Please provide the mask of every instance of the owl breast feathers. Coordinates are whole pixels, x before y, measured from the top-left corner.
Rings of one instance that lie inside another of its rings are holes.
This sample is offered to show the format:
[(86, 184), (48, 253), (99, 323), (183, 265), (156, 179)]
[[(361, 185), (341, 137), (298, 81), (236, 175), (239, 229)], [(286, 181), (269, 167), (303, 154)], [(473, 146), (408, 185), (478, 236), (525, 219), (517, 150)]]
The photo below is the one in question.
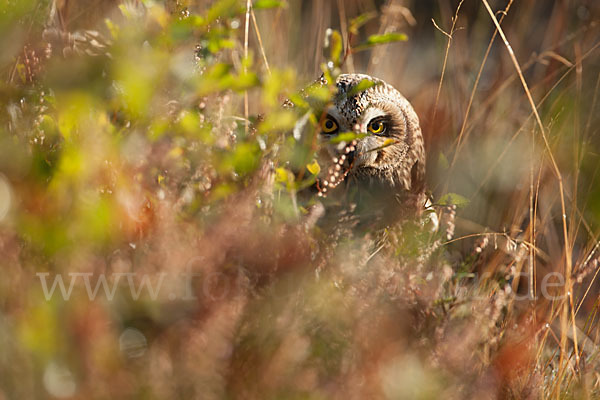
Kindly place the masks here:
[[(319, 159), (325, 171), (318, 181), (319, 190), (338, 203), (342, 201), (354, 205), (357, 213), (367, 217), (378, 217), (390, 222), (402, 217), (419, 214), (423, 209), (426, 201), (425, 190), (425, 155), (423, 139), (418, 118), (410, 103), (393, 87), (382, 80), (361, 74), (343, 74), (335, 81), (338, 91), (332, 102), (323, 111), (320, 122), (320, 142)], [(358, 138), (351, 143), (333, 141), (340, 133), (354, 132)]]

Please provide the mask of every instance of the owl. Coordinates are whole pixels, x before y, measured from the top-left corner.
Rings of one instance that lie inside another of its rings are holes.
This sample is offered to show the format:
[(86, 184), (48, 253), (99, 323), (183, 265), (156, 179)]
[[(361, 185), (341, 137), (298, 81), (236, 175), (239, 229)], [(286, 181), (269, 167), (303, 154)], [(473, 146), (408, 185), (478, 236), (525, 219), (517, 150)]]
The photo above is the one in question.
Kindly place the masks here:
[[(425, 157), (424, 144), (418, 117), (408, 100), (396, 89), (382, 80), (363, 74), (342, 74), (336, 80), (337, 93), (330, 104), (322, 110), (319, 126), (319, 144), (318, 159), (324, 167), (316, 182), (318, 194), (326, 199), (325, 207), (342, 206), (357, 215), (363, 225), (387, 226), (399, 220), (418, 215), (424, 210), (427, 200), (425, 193)], [(340, 140), (348, 133), (353, 133), (348, 141)]]

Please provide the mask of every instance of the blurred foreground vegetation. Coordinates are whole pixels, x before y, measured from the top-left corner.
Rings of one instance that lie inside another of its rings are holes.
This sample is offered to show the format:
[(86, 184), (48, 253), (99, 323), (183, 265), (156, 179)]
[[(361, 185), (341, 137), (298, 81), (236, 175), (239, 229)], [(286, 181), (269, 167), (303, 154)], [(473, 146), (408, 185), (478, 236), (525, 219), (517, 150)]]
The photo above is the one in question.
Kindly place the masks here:
[[(600, 104), (600, 6), (595, 0), (488, 1), (520, 65), (517, 69), (483, 1), (357, 0), (340, 1), (140, 0), (0, 0), (0, 399), (59, 398), (339, 398), (460, 399), (464, 398), (600, 398), (598, 246), (600, 227)], [(441, 224), (436, 232), (416, 221), (381, 232), (353, 235), (329, 232), (310, 219), (315, 200), (301, 195), (324, 167), (315, 160), (314, 137), (319, 118), (312, 101), (327, 102), (335, 91), (333, 84), (308, 87), (323, 74), (331, 82), (341, 72), (365, 72), (390, 82), (411, 101), (420, 117), (428, 151), (428, 182)], [(528, 90), (540, 118), (532, 110)]]

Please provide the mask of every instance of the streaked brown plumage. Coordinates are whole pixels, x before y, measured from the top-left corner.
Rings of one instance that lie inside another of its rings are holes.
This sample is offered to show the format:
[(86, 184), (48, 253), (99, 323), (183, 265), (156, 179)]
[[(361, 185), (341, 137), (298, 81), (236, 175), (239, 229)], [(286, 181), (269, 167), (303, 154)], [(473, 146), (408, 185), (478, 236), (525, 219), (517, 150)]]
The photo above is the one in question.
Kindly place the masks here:
[[(336, 84), (338, 92), (332, 104), (324, 110), (321, 120), (321, 148), (319, 155), (321, 165), (330, 165), (320, 177), (318, 184), (320, 193), (328, 197), (327, 203), (350, 205), (360, 220), (361, 225), (374, 226), (389, 225), (399, 220), (420, 214), (425, 206), (425, 156), (424, 145), (418, 118), (410, 103), (394, 88), (382, 80), (361, 74), (345, 74), (338, 77)], [(353, 132), (362, 135), (352, 143), (331, 144), (331, 139), (344, 132)], [(365, 90), (357, 91), (357, 84), (366, 80), (372, 85)]]

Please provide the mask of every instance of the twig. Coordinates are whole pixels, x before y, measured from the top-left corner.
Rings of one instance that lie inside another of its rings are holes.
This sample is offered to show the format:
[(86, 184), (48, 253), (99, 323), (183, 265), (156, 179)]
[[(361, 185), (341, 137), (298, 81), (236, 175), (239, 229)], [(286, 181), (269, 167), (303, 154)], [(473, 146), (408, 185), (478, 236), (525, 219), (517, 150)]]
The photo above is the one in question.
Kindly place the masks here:
[(269, 65), (264, 48), (258, 26), (255, 14), (253, 9), (250, 10), (252, 11), (250, 11), (258, 42), (259, 42), (259, 46), (263, 60), (266, 69), (268, 74), (271, 75), (271, 71)]
[[(454, 154), (453, 159), (450, 165), (450, 170), (454, 166), (463, 143), (462, 139), (465, 132), (469, 114), (474, 100), (475, 94), (479, 84), (482, 74), (485, 65), (491, 51), (492, 46), (496, 37), (498, 33), (498, 29), (496, 29), (493, 34), (490, 40), (478, 72), (469, 100), (461, 128), (458, 138), (457, 146)], [(502, 13), (499, 23), (501, 24), (503, 20), (507, 14), (514, 0), (509, 0), (508, 4)], [(434, 23), (435, 26), (435, 20)]]
[[(509, 141), (506, 146), (496, 160), (490, 167), (486, 175), (477, 188), (472, 196), (473, 198), (477, 195), (484, 185), (487, 182), (499, 163), (507, 152), (514, 141), (522, 131), (529, 120), (533, 115), (532, 111), (523, 124), (519, 128)], [(564, 73), (546, 93), (537, 104), (537, 109), (541, 106), (570, 73), (574, 70), (576, 65), (571, 65)], [(583, 62), (591, 53), (600, 47), (600, 41), (589, 50), (580, 58), (582, 59), (578, 62)], [(599, 76), (599, 82), (600, 80), (600, 74)]]
[(435, 27), (441, 32), (448, 37), (448, 40), (441, 73), (440, 79), (437, 91), (433, 114), (432, 121), (436, 121), (435, 120), (437, 113), (438, 104), (444, 77), (447, 64), (448, 57), (451, 44), (452, 36), (455, 31), (455, 26), (458, 19), (458, 13), (464, 1), (465, 0), (461, 0), (456, 9), (455, 15), (452, 19), (452, 24), (451, 28), (450, 33), (443, 31), (436, 23), (434, 19), (431, 19)]
[[(521, 81), (523, 87), (533, 111), (541, 134), (559, 184), (563, 229), (563, 236), (565, 248), (566, 268), (566, 276), (567, 282), (566, 286), (570, 300), (571, 305), (573, 304), (572, 281), (571, 283), (572, 264), (570, 244), (568, 238), (568, 230), (563, 182), (562, 176), (552, 152), (548, 141), (546, 135), (544, 127), (531, 94), (513, 50), (508, 41), (495, 15), (491, 9), (487, 0), (482, 1), (498, 30)], [(576, 355), (576, 363), (579, 367), (579, 358), (577, 340), (577, 333), (575, 327), (574, 309), (571, 306), (571, 316), (573, 327), (574, 344)], [(562, 328), (566, 328), (566, 315), (564, 315), (561, 322)], [(564, 359), (564, 351), (561, 351), (560, 364)], [(566, 343), (566, 336), (561, 338), (564, 343), (563, 348)]]
[(340, 22), (340, 25), (342, 33), (345, 37), (345, 45), (344, 56), (342, 64), (344, 64), (347, 60), (348, 73), (354, 73), (354, 63), (351, 51), (350, 50), (350, 41), (353, 35), (348, 31), (344, 1), (342, 0), (337, 0), (338, 10)]
[[(248, 58), (248, 47), (249, 27), (250, 15), (252, 4), (252, 0), (247, 0), (246, 7), (245, 23), (244, 46), (244, 58)], [(244, 116), (247, 121), (249, 116), (248, 93), (246, 89), (244, 92)], [(245, 133), (248, 134), (249, 126), (248, 122), (246, 122), (245, 127)], [(244, 75), (247, 71), (246, 63), (244, 63)]]

